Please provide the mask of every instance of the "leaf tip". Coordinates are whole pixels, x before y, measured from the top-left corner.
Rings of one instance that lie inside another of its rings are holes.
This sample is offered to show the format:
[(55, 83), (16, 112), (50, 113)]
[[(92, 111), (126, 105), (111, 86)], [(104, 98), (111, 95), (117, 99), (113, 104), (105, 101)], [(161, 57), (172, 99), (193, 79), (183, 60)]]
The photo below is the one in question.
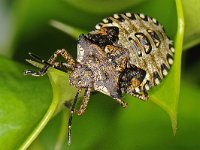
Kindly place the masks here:
[(175, 113), (174, 115), (170, 115), (172, 126), (173, 135), (175, 136), (176, 135), (177, 127), (177, 115)]

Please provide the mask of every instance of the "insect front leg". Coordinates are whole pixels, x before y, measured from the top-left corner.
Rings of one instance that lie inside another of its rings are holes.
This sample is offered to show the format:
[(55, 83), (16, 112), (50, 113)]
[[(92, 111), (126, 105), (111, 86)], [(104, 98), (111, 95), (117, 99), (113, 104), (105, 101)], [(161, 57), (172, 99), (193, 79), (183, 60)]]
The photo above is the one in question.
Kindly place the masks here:
[[(25, 70), (24, 73), (26, 75), (39, 76), (43, 76), (47, 71), (49, 67), (53, 67), (58, 69), (61, 70), (63, 69), (61, 68), (67, 68), (71, 70), (73, 70), (75, 66), (75, 62), (71, 55), (64, 49), (60, 49), (56, 51), (50, 58), (47, 62), (36, 55), (30, 53), (28, 54), (38, 62), (40, 62), (44, 64), (44, 67), (40, 70), (36, 72), (34, 71), (29, 70)], [(68, 63), (59, 62), (55, 62), (56, 60), (59, 55), (61, 55), (67, 62)]]
[(81, 115), (84, 114), (85, 111), (87, 107), (89, 100), (91, 92), (91, 88), (87, 88), (89, 89), (86, 89), (82, 102), (81, 106), (80, 106), (79, 110), (76, 110), (77, 115)]
[(69, 69), (73, 70), (75, 66), (75, 62), (71, 55), (64, 49), (60, 49), (58, 50), (52, 55), (48, 61), (48, 62), (54, 66), (55, 61), (60, 54), (66, 61), (67, 62), (67, 66), (66, 63), (65, 63), (60, 62), (59, 64), (61, 68), (62, 66), (62, 65), (69, 68)]
[(39, 76), (43, 76), (46, 72), (50, 66), (48, 65), (44, 65), (44, 67), (39, 71), (26, 70), (24, 71), (24, 75), (30, 75), (38, 77)]

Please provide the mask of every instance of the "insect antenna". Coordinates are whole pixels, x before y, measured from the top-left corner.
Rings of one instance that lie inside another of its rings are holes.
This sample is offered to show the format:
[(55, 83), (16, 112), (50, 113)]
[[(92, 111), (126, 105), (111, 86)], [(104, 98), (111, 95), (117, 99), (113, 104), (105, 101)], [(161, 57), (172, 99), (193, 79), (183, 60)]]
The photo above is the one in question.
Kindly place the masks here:
[(71, 132), (72, 120), (73, 114), (75, 110), (75, 106), (78, 98), (79, 92), (80, 94), (80, 88), (77, 92), (73, 102), (71, 106), (70, 112), (70, 116), (68, 122), (68, 136), (67, 134), (68, 141), (68, 145), (70, 145), (71, 141)]

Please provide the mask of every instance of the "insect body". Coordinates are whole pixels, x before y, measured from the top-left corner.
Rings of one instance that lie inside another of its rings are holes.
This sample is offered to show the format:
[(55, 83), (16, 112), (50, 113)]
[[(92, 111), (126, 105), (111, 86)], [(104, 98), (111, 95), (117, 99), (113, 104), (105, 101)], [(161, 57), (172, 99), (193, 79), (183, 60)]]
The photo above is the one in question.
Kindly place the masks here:
[[(63, 49), (61, 50), (57, 50), (51, 58), (47, 62), (32, 54), (29, 54), (38, 61), (42, 61), (45, 65), (39, 72), (35, 72), (27, 70), (24, 74), (30, 74), (34, 76), (39, 76), (44, 75), (49, 67), (53, 67), (61, 70), (66, 69), (71, 71), (70, 78), (70, 84), (75, 86), (78, 90), (78, 91), (71, 107), (71, 116), (69, 120), (69, 128), (68, 133), (69, 141), (70, 143), (70, 131), (73, 112), (79, 115), (83, 114), (86, 109), (89, 100), (91, 89), (101, 92), (111, 97), (124, 107), (128, 104), (122, 100), (122, 95), (126, 93), (137, 97), (142, 100), (148, 100), (148, 95), (147, 91), (160, 83), (163, 78), (167, 75), (170, 68), (173, 63), (174, 48), (173, 47), (172, 42), (166, 35), (161, 25), (153, 18), (151, 18), (142, 14), (136, 14), (126, 13), (124, 14), (114, 14), (113, 16), (106, 18), (100, 23), (96, 25), (96, 29), (85, 35), (80, 35), (77, 45), (77, 57), (76, 62), (68, 52)], [(78, 94), (81, 90), (85, 90), (85, 94), (79, 110), (75, 110), (75, 105), (77, 100)], [(56, 62), (57, 55), (61, 55), (66, 61), (66, 63)]]

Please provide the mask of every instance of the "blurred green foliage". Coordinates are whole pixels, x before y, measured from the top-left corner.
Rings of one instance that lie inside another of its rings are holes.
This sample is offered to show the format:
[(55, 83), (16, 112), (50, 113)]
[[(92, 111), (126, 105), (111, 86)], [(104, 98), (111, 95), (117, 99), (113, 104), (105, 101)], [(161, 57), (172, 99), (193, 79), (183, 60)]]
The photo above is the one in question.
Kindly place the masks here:
[[(24, 61), (29, 51), (38, 54), (44, 59), (48, 59), (51, 54), (58, 48), (67, 48), (74, 57), (76, 56), (76, 40), (70, 36), (52, 27), (49, 23), (52, 19), (86, 31), (92, 30), (95, 24), (104, 18), (116, 12), (140, 12), (156, 18), (165, 28), (168, 35), (173, 39), (175, 39), (177, 23), (177, 16), (174, 0), (166, 0), (162, 1), (158, 0), (138, 0), (134, 1), (128, 0), (123, 1), (116, 0), (100, 1), (84, 0), (86, 1), (74, 0), (54, 0), (50, 1), (46, 0), (11, 0), (9, 1), (0, 1), (0, 74), (0, 149), (17, 149), (24, 143), (35, 129), (51, 105), (51, 101), (53, 97), (50, 83), (47, 76), (39, 78), (28, 77), (24, 77), (22, 73), (24, 69), (30, 67)], [(175, 138), (172, 134), (170, 123), (167, 114), (160, 108), (150, 101), (144, 103), (129, 96), (125, 97), (129, 104), (128, 109), (123, 109), (110, 98), (100, 93), (91, 97), (90, 103), (84, 116), (74, 116), (72, 134), (72, 143), (69, 149), (135, 149), (139, 150), (148, 149), (160, 149), (164, 150), (173, 149), (200, 149), (200, 145), (199, 141), (200, 133), (198, 129), (200, 125), (199, 101), (200, 95), (200, 78), (199, 74), (200, 62), (199, 57), (195, 55), (195, 50), (190, 50), (192, 46), (199, 43), (200, 33), (198, 16), (200, 9), (200, 2), (196, 0), (187, 1), (183, 0), (185, 17), (186, 31), (183, 45), (188, 51), (183, 51), (180, 99), (178, 113), (178, 129)], [(68, 147), (66, 143), (66, 130), (67, 118), (66, 111), (61, 111), (52, 119), (39, 136), (31, 145), (29, 149), (35, 150), (52, 149), (65, 149)], [(66, 90), (66, 96), (73, 97), (73, 91)], [(50, 74), (51, 85), (56, 79)]]

